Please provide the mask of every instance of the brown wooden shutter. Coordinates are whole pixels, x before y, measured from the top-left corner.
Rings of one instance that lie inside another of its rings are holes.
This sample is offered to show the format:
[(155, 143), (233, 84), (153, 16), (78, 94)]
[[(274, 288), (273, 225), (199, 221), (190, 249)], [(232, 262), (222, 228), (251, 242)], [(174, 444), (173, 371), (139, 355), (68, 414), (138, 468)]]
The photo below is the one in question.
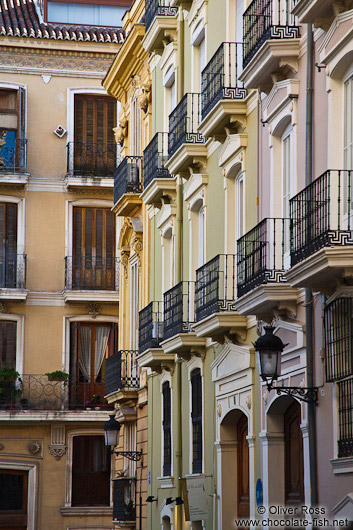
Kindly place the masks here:
[(75, 142), (94, 143), (114, 143), (114, 134), (112, 129), (116, 126), (116, 102), (114, 98), (91, 95), (76, 95), (74, 104), (75, 134)]
[(18, 120), (17, 133), (17, 137), (23, 139), (25, 138), (25, 118), (26, 114), (25, 109), (25, 89), (23, 88), (19, 88), (17, 92), (17, 112)]
[(7, 366), (16, 367), (16, 322), (8, 321), (0, 321), (0, 362), (1, 368)]

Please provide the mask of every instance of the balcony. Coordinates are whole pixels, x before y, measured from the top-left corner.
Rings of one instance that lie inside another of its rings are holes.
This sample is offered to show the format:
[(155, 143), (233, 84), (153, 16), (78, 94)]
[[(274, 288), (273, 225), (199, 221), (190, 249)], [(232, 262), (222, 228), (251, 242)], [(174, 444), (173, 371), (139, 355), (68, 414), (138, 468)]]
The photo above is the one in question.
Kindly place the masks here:
[(194, 282), (182, 281), (164, 293), (164, 332), (162, 346), (165, 353), (169, 353), (190, 354), (191, 349), (199, 347), (205, 346), (205, 339), (197, 337), (192, 330), (192, 326), (195, 322), (194, 303)]
[(175, 193), (176, 186), (174, 180), (166, 167), (166, 165), (168, 158), (168, 133), (156, 133), (151, 141), (144, 151), (144, 190), (142, 196), (142, 198), (145, 204), (152, 204), (156, 206), (161, 206), (161, 198), (165, 195)]
[(201, 122), (199, 126), (200, 131), (204, 137), (216, 136), (221, 134), (225, 135), (225, 128), (231, 125), (232, 116), (242, 114), (246, 116), (247, 107), (244, 101), (247, 95), (247, 91), (243, 86), (242, 82), (238, 78), (242, 71), (243, 49), (243, 43), (230, 43), (224, 42), (220, 46), (203, 71), (201, 83), (202, 88), (201, 93), (202, 102), (201, 105)]
[(163, 50), (163, 40), (167, 39), (171, 32), (176, 32), (178, 20), (177, 18), (178, 12), (178, 7), (171, 6), (171, 0), (145, 0), (145, 27), (146, 34), (142, 44), (147, 52), (152, 52), (158, 50)]
[(129, 216), (142, 202), (140, 198), (140, 193), (142, 192), (143, 178), (143, 157), (139, 156), (126, 156), (115, 170), (114, 177), (114, 212), (118, 216)]
[(104, 397), (105, 393), (105, 384), (104, 377), (99, 376), (99, 382), (93, 378), (90, 380), (79, 380), (71, 376), (67, 382), (54, 381), (50, 381), (47, 375), (43, 374), (24, 374), (16, 382), (10, 381), (0, 381), (0, 409), (20, 411), (26, 410), (35, 411), (106, 410), (112, 409)]
[(297, 63), (299, 55), (300, 28), (297, 24), (295, 16), (291, 14), (292, 0), (253, 0), (243, 15), (244, 39), (244, 58), (243, 62), (244, 70), (241, 76), (245, 87), (257, 88), (261, 86), (272, 85), (271, 75), (280, 72), (282, 80), (289, 67), (290, 70), (297, 70)]
[(290, 200), (291, 220), (291, 268), (287, 273), (287, 278), (291, 285), (301, 287), (312, 287), (330, 294), (334, 284), (341, 278), (350, 283), (352, 275), (353, 249), (352, 215), (353, 199), (353, 171), (347, 170), (328, 170)]
[(107, 190), (112, 190), (114, 172), (118, 158), (118, 151), (116, 143), (96, 143), (68, 142), (67, 147), (67, 164), (66, 187), (72, 189), (93, 188), (107, 188)]
[(119, 394), (119, 401), (137, 398), (137, 391), (140, 386), (140, 382), (137, 361), (138, 351), (134, 350), (120, 350), (106, 359), (106, 384), (105, 388), (107, 397), (109, 402), (116, 402), (116, 394)]
[(290, 287), (286, 279), (286, 270), (289, 266), (289, 246), (290, 220), (279, 218), (266, 218), (237, 241), (237, 279), (238, 299), (234, 306), (241, 314), (261, 316), (270, 314), (275, 307), (284, 308), (297, 303), (297, 290)]
[(187, 171), (189, 166), (198, 163), (202, 157), (206, 160), (207, 150), (205, 144), (205, 139), (198, 130), (201, 114), (201, 98), (199, 93), (186, 93), (179, 103), (169, 116), (169, 126), (168, 149), (169, 159), (166, 165), (171, 173), (174, 174)]
[(131, 527), (127, 524), (132, 522), (131, 528), (135, 528), (136, 515), (135, 496), (135, 478), (130, 478), (120, 477), (113, 480), (113, 523), (123, 522), (123, 527)]
[(9, 251), (5, 248), (2, 254), (0, 252), (0, 300), (12, 300), (21, 301), (25, 300), (27, 296), (26, 285), (26, 279), (27, 257), (25, 254), (16, 254)]
[[(325, 27), (326, 31), (335, 17), (332, 0), (293, 0), (292, 14), (298, 17), (299, 23), (312, 23), (318, 26), (326, 25)], [(344, 3), (340, 4), (340, 9), (344, 9)], [(347, 4), (347, 11), (349, 8), (349, 4)]]
[(8, 130), (4, 130), (1, 132), (0, 145), (0, 185), (6, 185), (21, 188), (28, 182), (27, 163), (27, 139), (17, 138), (15, 136), (17, 131)]
[(142, 310), (139, 313), (139, 352), (138, 363), (140, 367), (149, 367), (160, 372), (161, 364), (166, 360), (164, 352), (160, 344), (163, 340), (163, 306), (162, 302), (157, 302), (153, 301)]
[(119, 258), (103, 256), (98, 256), (91, 253), (90, 255), (67, 256), (65, 259), (65, 283), (64, 300), (67, 302), (87, 302), (92, 301), (108, 303), (117, 303), (119, 298), (118, 296), (119, 284)]

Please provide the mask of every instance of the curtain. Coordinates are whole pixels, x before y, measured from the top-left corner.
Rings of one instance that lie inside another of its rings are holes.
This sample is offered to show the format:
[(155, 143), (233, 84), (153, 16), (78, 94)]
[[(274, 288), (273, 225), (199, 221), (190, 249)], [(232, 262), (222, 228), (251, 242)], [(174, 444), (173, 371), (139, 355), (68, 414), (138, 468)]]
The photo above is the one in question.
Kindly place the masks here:
[(105, 355), (109, 337), (111, 326), (97, 326), (95, 336), (95, 378), (97, 377), (100, 371)]
[(87, 379), (90, 377), (91, 355), (91, 326), (80, 326), (79, 331), (79, 341), (78, 362), (80, 369), (82, 373)]

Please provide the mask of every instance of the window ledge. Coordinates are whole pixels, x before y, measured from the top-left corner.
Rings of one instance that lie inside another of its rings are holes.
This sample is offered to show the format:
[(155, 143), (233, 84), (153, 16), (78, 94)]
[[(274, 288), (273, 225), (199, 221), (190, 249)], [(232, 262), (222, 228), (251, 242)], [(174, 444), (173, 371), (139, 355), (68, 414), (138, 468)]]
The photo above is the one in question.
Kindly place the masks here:
[(168, 488), (172, 488), (174, 485), (174, 477), (172, 476), (163, 476), (161, 477), (157, 477), (158, 480), (162, 489)]
[(353, 457), (347, 457), (345, 458), (339, 458), (331, 459), (330, 462), (333, 468), (334, 472), (334, 474), (353, 473)]
[(74, 507), (70, 506), (60, 506), (60, 511), (63, 516), (90, 516), (109, 515), (113, 515), (113, 508), (110, 506), (87, 506), (89, 507), (81, 506)]

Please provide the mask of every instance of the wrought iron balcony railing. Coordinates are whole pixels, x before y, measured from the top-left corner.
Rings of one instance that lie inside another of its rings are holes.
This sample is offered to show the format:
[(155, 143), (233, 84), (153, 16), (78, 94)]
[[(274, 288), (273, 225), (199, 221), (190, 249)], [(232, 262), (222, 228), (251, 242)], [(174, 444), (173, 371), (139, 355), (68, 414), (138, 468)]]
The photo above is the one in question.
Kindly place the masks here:
[(194, 282), (182, 281), (164, 293), (164, 340), (180, 333), (187, 333), (191, 331), (191, 325), (195, 322), (194, 313)]
[(0, 409), (9, 410), (45, 410), (49, 411), (70, 410), (110, 409), (111, 407), (104, 398), (105, 394), (105, 383), (104, 376), (83, 378), (70, 376), (67, 382), (55, 381), (50, 381), (47, 375), (43, 374), (26, 374), (14, 381), (0, 381)]
[(137, 361), (136, 360), (138, 354), (138, 350), (120, 350), (106, 359), (106, 395), (122, 390), (134, 390), (138, 389), (140, 384)]
[(155, 135), (144, 151), (144, 189), (151, 183), (154, 178), (170, 178), (171, 176), (165, 165), (168, 159), (168, 133), (156, 133)]
[(337, 382), (338, 406), (339, 433), (338, 442), (338, 457), (348, 457), (353, 455), (353, 378), (351, 378)]
[(21, 289), (26, 289), (26, 274), (27, 256), (24, 254), (16, 254), (6, 250), (6, 247), (1, 254), (0, 251), (0, 288)]
[(201, 96), (202, 100), (201, 109), (202, 118), (203, 120), (220, 100), (225, 99), (235, 100), (236, 99), (243, 99), (247, 96), (247, 91), (237, 77), (242, 73), (243, 49), (243, 43), (233, 43), (224, 42), (220, 46), (207, 65), (202, 72), (201, 87), (202, 85)]
[(131, 478), (124, 478), (120, 477), (120, 478), (113, 479), (113, 522), (122, 521), (122, 522), (129, 521), (135, 521), (136, 517), (135, 492), (135, 479)]
[(65, 290), (94, 290), (117, 291), (119, 287), (119, 258), (115, 257), (100, 256), (94, 255), (78, 255), (72, 257), (68, 255), (65, 259)]
[(68, 142), (67, 147), (67, 173), (71, 176), (89, 176), (113, 178), (118, 158), (118, 149), (116, 143), (100, 143)]
[(353, 207), (353, 170), (328, 170), (290, 200), (291, 232), (291, 265), (293, 266), (326, 246), (344, 246), (353, 245), (352, 219)]
[(27, 139), (17, 138), (12, 138), (9, 133), (14, 131), (3, 131), (0, 134), (0, 174), (5, 173), (27, 173)]
[(353, 305), (353, 298), (348, 297), (335, 299), (325, 306), (324, 311), (325, 343), (325, 359), (326, 381), (333, 382), (353, 375), (353, 358), (352, 354), (353, 342), (353, 327), (352, 323)]
[(184, 143), (196, 144), (194, 143), (205, 143), (205, 138), (198, 131), (198, 126), (200, 122), (201, 112), (201, 99), (199, 93), (186, 93), (169, 116), (168, 154), (170, 158)]
[(139, 312), (139, 352), (141, 353), (150, 348), (158, 348), (163, 338), (163, 317), (162, 302), (152, 302)]
[(285, 271), (289, 266), (289, 260), (286, 264), (286, 253), (289, 257), (289, 243), (290, 223), (290, 219), (274, 218), (266, 218), (237, 241), (237, 279), (238, 297), (242, 296), (261, 284), (286, 282)]
[(244, 58), (243, 65), (246, 66), (265, 41), (275, 39), (290, 39), (300, 37), (300, 28), (296, 23), (296, 18), (291, 14), (292, 4), (292, 0), (253, 0), (244, 13), (243, 18), (244, 44)]
[(146, 32), (147, 32), (153, 21), (157, 16), (175, 16), (178, 12), (178, 7), (174, 7), (170, 6), (170, 0), (145, 0), (145, 28)]
[(143, 173), (143, 157), (139, 156), (126, 156), (115, 170), (114, 175), (114, 203), (117, 203), (125, 193), (142, 193)]
[(201, 267), (196, 272), (195, 297), (195, 310), (197, 322), (216, 312), (225, 311), (230, 311), (232, 303), (236, 300), (236, 259), (235, 255), (227, 254), (220, 254)]

